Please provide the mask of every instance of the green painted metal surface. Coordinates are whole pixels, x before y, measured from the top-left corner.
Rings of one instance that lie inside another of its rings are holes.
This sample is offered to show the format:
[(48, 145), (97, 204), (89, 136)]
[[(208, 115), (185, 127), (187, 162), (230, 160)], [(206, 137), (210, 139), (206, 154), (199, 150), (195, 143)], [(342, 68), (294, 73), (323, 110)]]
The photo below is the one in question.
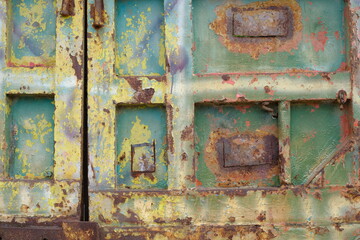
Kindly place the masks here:
[(55, 1), (51, 0), (16, 0), (8, 2), (11, 7), (9, 13), (9, 19), (11, 22), (11, 28), (9, 28), (9, 42), (8, 55), (11, 57), (7, 60), (9, 65), (22, 66), (34, 66), (36, 65), (49, 66), (53, 65), (55, 60), (56, 28), (56, 24)]
[(121, 189), (123, 188), (138, 189), (150, 189), (154, 188), (163, 189), (167, 189), (167, 159), (166, 152), (167, 148), (166, 139), (166, 112), (164, 107), (160, 106), (150, 106), (137, 107), (119, 106), (117, 110), (116, 125), (116, 131), (117, 163), (116, 167), (117, 177), (117, 187)]
[[(191, 2), (193, 7), (194, 39), (195, 50), (194, 53), (194, 73), (200, 74), (223, 73), (250, 72), (272, 72), (295, 71), (320, 71), (329, 72), (336, 71), (343, 63), (347, 63), (346, 54), (346, 34), (344, 10), (345, 3), (341, 0), (332, 0), (330, 5), (328, 0), (306, 1), (288, 1), (299, 6), (298, 12), (302, 27), (302, 30), (297, 37), (300, 42), (294, 46), (284, 47), (281, 42), (276, 43), (277, 52), (272, 52), (268, 50), (264, 50), (265, 54), (257, 54), (250, 52), (246, 53), (230, 51), (224, 46), (223, 39), (208, 27), (217, 19), (216, 10), (228, 2), (224, 0), (210, 0), (206, 1), (200, 0), (195, 0)], [(233, 1), (234, 6), (239, 5), (244, 5), (252, 3), (259, 6), (262, 1), (250, 0), (244, 1)], [(263, 42), (254, 40), (255, 44), (248, 48), (255, 48), (259, 45), (265, 44)], [(274, 6), (282, 2), (280, 1), (273, 1)]]
[(22, 179), (26, 178), (35, 179), (51, 178), (53, 175), (53, 167), (54, 161), (53, 157), (54, 153), (54, 106), (52, 98), (30, 97), (19, 97), (15, 98), (11, 98), (10, 109), (10, 113), (8, 119), (8, 126), (10, 138), (8, 141), (11, 145), (9, 152), (10, 156), (9, 165), (9, 176), (16, 179)]
[(292, 183), (296, 185), (304, 184), (309, 173), (312, 169), (320, 163), (320, 161), (329, 156), (338, 145), (349, 137), (351, 129), (347, 111), (341, 111), (338, 105), (331, 102), (325, 102), (319, 103), (315, 102), (313, 103), (293, 103), (291, 106), (291, 138), (290, 142), (291, 150)]
[(136, 75), (144, 76), (151, 75), (163, 75), (165, 72), (165, 57), (164, 34), (165, 29), (164, 22), (164, 5), (162, 0), (135, 0), (120, 0), (115, 2), (115, 8), (116, 48), (116, 74), (129, 76)]
[[(101, 239), (202, 239), (206, 240), (245, 239), (356, 239), (360, 237), (359, 130), (360, 97), (359, 50), (359, 1), (255, 0), (135, 0), (102, 1), (98, 0), (32, 0), (0, 1), (0, 222), (7, 222), (39, 224), (80, 218), (80, 212), (89, 213), (89, 220), (99, 225)], [(66, 238), (87, 238), (73, 230)], [(88, 52), (83, 56), (84, 42)], [(87, 80), (84, 90), (83, 79), (85, 75)], [(83, 107), (83, 98), (88, 100)]]
[[(270, 113), (261, 109), (261, 106), (253, 104), (243, 104), (241, 105), (197, 105), (195, 108), (195, 118), (196, 150), (199, 154), (196, 165), (196, 181), (198, 186), (202, 188), (221, 187), (250, 187), (279, 186), (279, 170), (278, 159), (273, 163), (274, 165), (270, 167), (264, 167), (259, 164), (251, 165), (251, 162), (256, 159), (250, 154), (257, 154), (249, 149), (253, 147), (257, 149), (264, 148), (264, 154), (269, 155), (274, 154), (277, 159), (279, 153), (270, 151), (260, 144), (268, 144), (270, 148), (278, 148), (278, 128), (277, 119)], [(233, 137), (242, 134), (244, 135), (237, 140), (248, 142), (245, 148), (237, 153), (243, 155), (244, 160), (248, 166), (245, 170), (238, 167), (233, 168), (229, 167), (225, 172), (220, 165), (224, 164), (219, 160), (219, 155), (223, 146), (218, 146), (220, 140)], [(267, 137), (273, 140), (271, 143), (260, 141)], [(277, 108), (276, 104), (270, 104), (269, 108)], [(246, 155), (248, 149), (250, 156)], [(255, 174), (260, 171), (262, 174)], [(259, 150), (258, 155), (262, 154)], [(253, 136), (250, 138), (246, 137)]]

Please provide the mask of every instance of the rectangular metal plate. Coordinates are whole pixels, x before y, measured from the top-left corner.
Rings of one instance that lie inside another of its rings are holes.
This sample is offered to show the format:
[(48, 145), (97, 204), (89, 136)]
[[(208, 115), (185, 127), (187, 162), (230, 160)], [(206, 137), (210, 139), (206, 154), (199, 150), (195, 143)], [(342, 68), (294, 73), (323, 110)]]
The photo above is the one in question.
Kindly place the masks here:
[(223, 139), (219, 143), (223, 145), (222, 151), (223, 152), (219, 154), (220, 160), (225, 168), (239, 167), (248, 166), (255, 166), (259, 165), (276, 163), (278, 158), (278, 140), (274, 135), (258, 136), (255, 134), (240, 134), (231, 138)]
[(289, 11), (285, 8), (281, 9), (260, 9), (254, 10), (250, 9), (246, 10), (242, 10), (234, 9), (233, 18), (233, 36), (240, 37), (283, 37), (287, 35), (289, 31), (289, 24), (291, 24), (289, 17)]
[(152, 142), (154, 143), (149, 143), (135, 144), (131, 145), (131, 169), (132, 173), (150, 173), (155, 172), (155, 160), (156, 162), (155, 153), (155, 141)]

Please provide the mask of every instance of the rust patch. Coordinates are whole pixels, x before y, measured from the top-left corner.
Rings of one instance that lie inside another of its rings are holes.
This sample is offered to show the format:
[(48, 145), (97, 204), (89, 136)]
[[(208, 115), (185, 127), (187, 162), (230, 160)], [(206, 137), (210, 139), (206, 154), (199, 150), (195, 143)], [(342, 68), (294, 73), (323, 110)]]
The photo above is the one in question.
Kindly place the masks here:
[(134, 99), (138, 102), (143, 103), (147, 103), (151, 102), (151, 100), (155, 92), (156, 91), (152, 88), (148, 88), (137, 92), (134, 95)]
[(328, 228), (324, 227), (316, 226), (317, 227), (312, 226), (308, 226), (307, 229), (312, 232), (316, 234), (317, 235), (323, 235), (329, 232)]
[(184, 141), (190, 141), (192, 139), (193, 135), (193, 125), (189, 125), (191, 126), (186, 126), (184, 130), (182, 131), (181, 136), (181, 140)]
[(311, 33), (310, 37), (313, 47), (316, 52), (323, 51), (324, 51), (328, 38), (326, 35), (327, 35), (327, 31), (321, 31), (317, 33)]
[(72, 68), (74, 69), (75, 73), (76, 76), (78, 81), (82, 79), (82, 66), (78, 61), (76, 56), (70, 55), (69, 55), (71, 59), (72, 63)]
[(266, 220), (266, 212), (264, 211), (262, 211), (257, 218), (258, 221), (262, 222)]
[(352, 203), (355, 203), (360, 202), (360, 188), (349, 188), (351, 189), (347, 189), (347, 190), (342, 192), (342, 196), (343, 196), (347, 199)]
[[(219, 36), (219, 40), (229, 51), (248, 54), (256, 60), (260, 54), (266, 54), (270, 52), (289, 52), (294, 49), (296, 49), (302, 38), (301, 6), (294, 0), (271, 0), (266, 2), (256, 2), (246, 5), (242, 5), (235, 3), (228, 3), (217, 7), (215, 11), (217, 16), (214, 22), (211, 23), (209, 27)], [(250, 11), (249, 10), (261, 12), (263, 10), (280, 9), (287, 9), (288, 17), (289, 21), (286, 21), (288, 32), (287, 36), (270, 37), (237, 37), (233, 35), (233, 12), (236, 11)]]

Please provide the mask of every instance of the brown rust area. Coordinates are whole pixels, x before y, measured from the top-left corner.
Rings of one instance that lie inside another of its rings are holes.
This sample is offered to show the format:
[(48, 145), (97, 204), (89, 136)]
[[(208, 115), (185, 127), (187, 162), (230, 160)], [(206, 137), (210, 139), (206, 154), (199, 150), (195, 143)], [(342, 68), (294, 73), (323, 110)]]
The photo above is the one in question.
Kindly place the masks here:
[[(256, 2), (246, 5), (242, 5), (235, 3), (227, 3), (216, 8), (216, 12), (217, 18), (210, 24), (210, 28), (219, 36), (219, 40), (229, 51), (248, 54), (256, 60), (261, 54), (266, 54), (270, 52), (289, 52), (294, 49), (296, 49), (302, 38), (301, 6), (294, 0), (271, 0), (264, 2)], [(237, 37), (233, 35), (233, 12), (236, 11), (238, 12), (251, 10), (255, 12), (261, 12), (261, 10), (276, 9), (276, 8), (287, 9), (287, 13), (291, 15), (287, 17), (291, 20), (286, 21), (288, 32), (286, 36), (270, 37)]]
[(183, 141), (187, 141), (192, 140), (193, 136), (193, 125), (189, 125), (191, 126), (186, 126), (184, 130), (181, 133), (181, 140)]
[[(269, 179), (280, 174), (280, 168), (278, 162), (278, 151), (277, 128), (270, 128), (265, 126), (263, 129), (259, 129), (258, 133), (248, 133), (253, 135), (247, 143), (250, 146), (256, 146), (259, 151), (254, 150), (253, 154), (257, 154), (260, 156), (254, 156), (255, 158), (264, 156), (268, 157), (271, 161), (265, 161), (264, 164), (250, 165), (240, 165), (232, 167), (224, 167), (224, 159), (221, 155), (224, 146), (219, 144), (223, 139), (230, 139), (245, 133), (235, 132), (225, 129), (217, 129), (211, 133), (205, 149), (205, 153), (204, 157), (206, 165), (209, 168), (216, 178), (218, 183), (218, 187), (230, 187), (247, 186), (252, 181)], [(259, 139), (266, 139), (271, 137), (271, 141), (264, 141), (264, 146), (258, 146)], [(254, 160), (252, 159), (244, 159), (245, 163)], [(239, 153), (239, 158), (244, 157), (243, 153)], [(258, 186), (262, 186), (260, 182)]]
[(65, 17), (72, 16), (76, 15), (75, 14), (75, 1), (73, 0), (63, 0), (62, 2), (62, 6), (60, 14)]

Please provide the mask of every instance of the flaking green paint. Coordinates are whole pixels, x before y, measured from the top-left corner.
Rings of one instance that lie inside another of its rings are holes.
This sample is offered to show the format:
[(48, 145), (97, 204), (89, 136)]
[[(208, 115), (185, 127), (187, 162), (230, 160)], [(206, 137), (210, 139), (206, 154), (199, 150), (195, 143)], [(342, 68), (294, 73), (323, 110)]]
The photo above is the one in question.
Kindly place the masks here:
[(54, 151), (54, 108), (53, 99), (44, 97), (17, 97), (15, 98), (11, 98), (10, 113), (8, 117), (8, 128), (10, 139), (7, 140), (10, 144), (9, 153), (10, 157), (9, 166), (9, 176), (16, 179), (45, 179), (53, 177)]
[[(116, 127), (117, 165), (116, 163), (117, 180), (118, 188), (121, 189), (125, 188), (138, 189), (156, 188), (165, 189), (167, 188), (167, 156), (166, 152), (167, 148), (166, 139), (166, 112), (164, 107), (160, 106), (151, 106), (147, 106), (137, 107), (119, 106), (117, 110)], [(155, 142), (155, 172), (149, 173), (132, 174), (131, 169), (131, 145), (142, 144), (151, 144)]]
[(39, 65), (40, 66), (52, 66), (55, 60), (56, 34), (56, 25), (55, 0), (13, 0), (8, 2), (11, 7), (8, 16), (11, 23), (11, 28), (9, 28), (9, 58), (8, 60), (10, 65), (21, 66), (27, 66), (31, 67)]
[(116, 44), (116, 74), (129, 76), (134, 75), (142, 76), (153, 75), (163, 75), (165, 72), (165, 57), (164, 34), (164, 5), (162, 0), (130, 0), (120, 0), (115, 1), (116, 13), (115, 11)]

